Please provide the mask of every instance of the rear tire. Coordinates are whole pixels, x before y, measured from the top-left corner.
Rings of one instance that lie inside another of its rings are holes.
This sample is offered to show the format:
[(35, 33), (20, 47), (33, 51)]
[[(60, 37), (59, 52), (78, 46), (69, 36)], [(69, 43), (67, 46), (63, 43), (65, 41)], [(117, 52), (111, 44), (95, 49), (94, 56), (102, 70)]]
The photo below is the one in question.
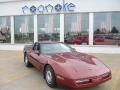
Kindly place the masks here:
[(24, 54), (24, 62), (26, 67), (32, 67), (33, 66), (29, 61), (27, 54)]
[(53, 69), (50, 65), (47, 65), (45, 69), (45, 77), (46, 83), (47, 83), (49, 87), (54, 88), (57, 86), (56, 80), (56, 76)]

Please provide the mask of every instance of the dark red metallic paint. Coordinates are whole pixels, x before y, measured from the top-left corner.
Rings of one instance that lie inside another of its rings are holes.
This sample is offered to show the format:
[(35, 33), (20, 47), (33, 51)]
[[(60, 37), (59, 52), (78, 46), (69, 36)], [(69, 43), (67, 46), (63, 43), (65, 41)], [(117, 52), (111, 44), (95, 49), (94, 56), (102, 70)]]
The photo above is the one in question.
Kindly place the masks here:
[[(60, 53), (45, 55), (41, 53), (40, 55), (36, 54), (36, 51), (32, 50), (32, 46), (31, 48), (26, 49), (27, 54), (30, 62), (38, 69), (42, 71), (44, 71), (44, 68), (47, 64), (51, 65), (56, 75), (56, 77), (59, 76), (63, 77), (65, 79), (62, 79), (56, 78), (58, 86), (59, 85), (68, 86), (68, 87), (77, 88), (88, 87), (97, 85), (107, 81), (111, 79), (111, 71), (100, 61), (95, 57), (93, 56), (78, 52), (73, 52)], [(78, 84), (74, 81), (82, 79), (89, 79), (91, 80), (87, 83), (80, 83)], [(108, 75), (106, 77), (102, 77), (107, 73)]]

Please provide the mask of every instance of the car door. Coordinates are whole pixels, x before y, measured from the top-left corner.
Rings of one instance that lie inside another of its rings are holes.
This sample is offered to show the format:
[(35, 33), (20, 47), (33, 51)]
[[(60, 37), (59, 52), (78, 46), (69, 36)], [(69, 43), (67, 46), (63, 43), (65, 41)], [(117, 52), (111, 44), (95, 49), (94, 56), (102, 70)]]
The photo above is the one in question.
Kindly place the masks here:
[(31, 53), (30, 54), (30, 61), (36, 68), (41, 69), (41, 68), (40, 59), (39, 61), (40, 57), (39, 53), (40, 51), (39, 52), (40, 48), (40, 47), (39, 43), (36, 43), (33, 47), (33, 49)]

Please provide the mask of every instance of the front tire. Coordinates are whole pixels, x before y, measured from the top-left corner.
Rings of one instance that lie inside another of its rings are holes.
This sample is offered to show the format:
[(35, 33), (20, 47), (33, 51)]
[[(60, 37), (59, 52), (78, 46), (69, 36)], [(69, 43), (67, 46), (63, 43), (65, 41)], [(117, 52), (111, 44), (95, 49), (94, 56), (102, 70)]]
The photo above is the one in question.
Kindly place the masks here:
[(33, 66), (29, 61), (27, 54), (24, 54), (24, 62), (26, 67), (32, 67)]
[(45, 69), (45, 78), (46, 82), (48, 85), (49, 86), (52, 88), (55, 88), (57, 85), (56, 80), (56, 76), (54, 72), (54, 71), (50, 65), (47, 65)]

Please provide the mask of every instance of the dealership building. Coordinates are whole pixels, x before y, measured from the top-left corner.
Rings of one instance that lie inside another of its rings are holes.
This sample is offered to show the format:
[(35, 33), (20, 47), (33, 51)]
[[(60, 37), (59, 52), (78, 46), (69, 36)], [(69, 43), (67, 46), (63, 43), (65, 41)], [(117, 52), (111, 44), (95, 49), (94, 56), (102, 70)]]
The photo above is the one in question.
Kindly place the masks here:
[(38, 41), (57, 41), (64, 42), (71, 45), (71, 46), (77, 48), (75, 49), (82, 52), (93, 53), (120, 53), (120, 0), (0, 0), (0, 50), (22, 50), (25, 45), (28, 45)]

